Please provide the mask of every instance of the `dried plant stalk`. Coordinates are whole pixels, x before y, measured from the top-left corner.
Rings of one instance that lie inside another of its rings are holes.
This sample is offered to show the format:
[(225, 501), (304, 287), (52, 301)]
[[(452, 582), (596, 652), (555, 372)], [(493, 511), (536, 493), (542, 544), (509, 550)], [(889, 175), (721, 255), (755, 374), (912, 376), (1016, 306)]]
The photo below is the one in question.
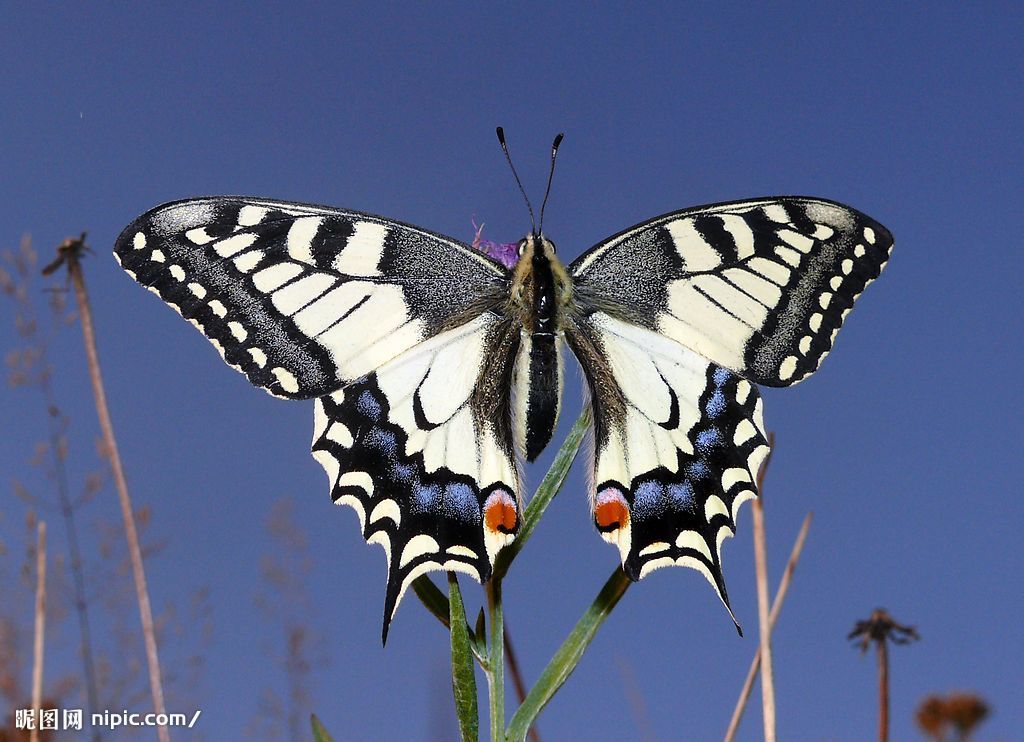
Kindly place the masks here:
[[(80, 262), (80, 254), (85, 249), (84, 234), (80, 237), (68, 239), (58, 248), (59, 260), (47, 268), (52, 272), (62, 260), (66, 262), (78, 305), (91, 381), (105, 449), (109, 459), (119, 497), (132, 568), (144, 639), (154, 711), (158, 714), (166, 714), (154, 625), (142, 557), (135, 523), (134, 514), (106, 400), (99, 362), (90, 305)], [(169, 742), (168, 726), (157, 727), (160, 742)]]
[[(517, 697), (520, 706), (526, 698), (527, 692), (525, 684), (517, 658), (512, 645), (506, 621), (504, 636), (505, 654), (509, 671)], [(528, 739), (532, 742), (540, 742), (539, 734), (535, 727), (531, 726), (527, 733)]]
[(758, 499), (753, 504), (753, 523), (760, 639), (761, 673), (761, 683), (763, 714), (764, 737), (766, 742), (775, 742), (776, 721), (771, 644), (771, 628), (769, 615), (765, 533), (762, 501)]
[(879, 742), (888, 742), (889, 738), (889, 683), (887, 642), (881, 641), (876, 644), (879, 694)]
[(38, 526), (37, 548), (36, 552), (37, 562), (37, 583), (35, 607), (32, 694), (32, 706), (35, 722), (31, 729), (30, 738), (31, 742), (39, 742), (39, 718), (41, 714), (45, 623), (46, 589), (46, 529), (45, 522), (39, 521)]
[(752, 502), (753, 522), (753, 533), (755, 556), (759, 625), (761, 668), (761, 682), (764, 736), (766, 742), (775, 742), (776, 721), (772, 655), (771, 648), (771, 629), (768, 603), (769, 599), (767, 569), (766, 543), (763, 508), (763, 483), (774, 445), (774, 433), (768, 433), (769, 453), (762, 465), (758, 475), (758, 491), (760, 496)]
[[(784, 573), (778, 588), (773, 602), (769, 621), (773, 630), (780, 613), (782, 604), (788, 591), (789, 586), (808, 533), (813, 514), (809, 512), (804, 520), (793, 547)], [(732, 742), (735, 738), (736, 733), (759, 670), (761, 666), (761, 653), (759, 645), (751, 664), (724, 738), (726, 742)]]
[[(74, 585), (74, 606), (78, 621), (88, 708), (99, 709), (98, 691), (88, 607), (84, 565), (79, 544), (76, 511), (78, 505), (71, 499), (65, 462), (67, 447), (64, 431), (65, 419), (57, 403), (52, 381), (52, 365), (49, 359), (49, 343), (44, 333), (40, 332), (34, 304), (30, 298), (34, 292), (28, 290), (29, 270), (36, 267), (36, 254), (32, 247), (30, 235), (25, 235), (21, 241), (19, 259), (14, 263), (23, 283), (19, 287), (5, 283), (4, 292), (12, 294), (18, 307), (15, 323), (21, 335), (31, 344), (22, 351), (23, 356), (34, 355), (34, 361), (23, 369), (20, 383), (28, 383), (39, 390), (44, 400), (49, 430), (49, 454), (52, 458), (53, 476), (58, 503), (64, 522), (70, 560), (70, 569)], [(54, 292), (51, 299), (51, 307), (55, 315), (64, 313), (63, 293)], [(99, 742), (102, 738), (100, 725), (91, 728), (92, 742)], [(17, 375), (12, 373), (12, 385), (17, 379)], [(30, 365), (34, 365), (33, 373), (28, 373)]]
[(879, 699), (879, 742), (887, 742), (889, 738), (889, 692), (888, 643), (907, 644), (920, 638), (915, 627), (899, 624), (882, 608), (874, 610), (869, 619), (857, 622), (847, 639), (855, 640), (858, 647), (865, 652), (871, 644), (875, 644), (878, 667)]

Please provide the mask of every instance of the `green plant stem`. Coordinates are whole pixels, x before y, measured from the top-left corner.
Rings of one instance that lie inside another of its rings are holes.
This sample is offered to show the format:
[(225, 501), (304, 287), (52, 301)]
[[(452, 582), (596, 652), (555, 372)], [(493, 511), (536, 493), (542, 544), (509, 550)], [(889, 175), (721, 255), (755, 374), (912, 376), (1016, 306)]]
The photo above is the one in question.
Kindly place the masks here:
[(505, 741), (504, 674), (504, 637), (502, 596), (500, 579), (495, 576), (487, 584), (486, 588), (490, 630), (487, 678), (489, 695), (490, 735), (492, 742), (501, 742)]
[(529, 729), (541, 711), (572, 673), (600, 626), (610, 613), (631, 583), (621, 568), (616, 568), (603, 587), (597, 597), (578, 622), (545, 669), (510, 722), (506, 735), (509, 742), (520, 742), (524, 740)]
[[(485, 653), (481, 639), (467, 626), (470, 647), (488, 680), (490, 731), (491, 742), (503, 742), (505, 738), (504, 647), (505, 643), (501, 583), (512, 561), (532, 534), (546, 508), (561, 489), (591, 423), (592, 415), (588, 406), (579, 416), (533, 497), (523, 511), (519, 530), (514, 541), (499, 553), (490, 579), (485, 586), (489, 619), (487, 648)], [(525, 724), (523, 736), (527, 733), (534, 718), (572, 671), (597, 628), (625, 590), (630, 581), (618, 569), (586, 614), (549, 666), (548, 674), (559, 658), (570, 663), (557, 678)], [(422, 576), (413, 582), (414, 591), (424, 605), (442, 624), (451, 629), (450, 601), (428, 577)], [(533, 696), (535, 703), (537, 686), (524, 701), (524, 706)], [(574, 650), (566, 648), (574, 642), (583, 644)], [(515, 716), (521, 716), (522, 706)]]
[[(433, 582), (430, 578), (424, 575), (416, 579), (412, 584), (414, 592), (431, 614), (435, 616), (444, 627), (450, 630), (450, 604), (448, 599)], [(476, 632), (467, 626), (471, 649), (475, 659), (482, 669), (486, 671), (489, 665), (488, 655), (480, 649), (481, 637), (477, 636)]]
[(518, 661), (511, 642), (510, 635), (506, 627), (504, 634), (504, 652), (509, 672), (518, 702), (521, 704), (525, 699), (527, 692)]
[(455, 573), (448, 572), (449, 591), (451, 652), (452, 658), (452, 678), (455, 706), (460, 728), (460, 737), (463, 742), (477, 742), (479, 720), (477, 690), (471, 650), (471, 645), (462, 596)]
[(492, 579), (500, 579), (504, 577), (514, 559), (523, 548), (531, 536), (546, 508), (561, 489), (591, 423), (592, 416), (589, 406), (580, 414), (555, 457), (549, 469), (534, 495), (524, 509), (521, 525), (514, 541), (500, 551), (497, 557)]
[(413, 581), (412, 585), (414, 592), (430, 613), (434, 615), (446, 628), (450, 628), (450, 608), (448, 599), (433, 582), (428, 576), (424, 575)]

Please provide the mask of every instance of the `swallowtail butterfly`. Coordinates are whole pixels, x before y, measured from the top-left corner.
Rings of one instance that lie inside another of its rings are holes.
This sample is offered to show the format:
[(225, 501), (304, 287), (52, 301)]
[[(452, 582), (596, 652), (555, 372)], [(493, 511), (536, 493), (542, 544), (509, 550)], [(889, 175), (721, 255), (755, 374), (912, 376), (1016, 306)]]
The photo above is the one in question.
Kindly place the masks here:
[(768, 450), (757, 384), (788, 387), (811, 375), (825, 358), (855, 300), (880, 273), (892, 252), (892, 235), (878, 222), (843, 204), (810, 197), (771, 197), (684, 209), (651, 219), (610, 237), (563, 266), (552, 241), (536, 227), (518, 243), (519, 260), (511, 269), (460, 241), (391, 219), (344, 209), (248, 197), (207, 197), (167, 203), (139, 216), (118, 237), (114, 254), (124, 269), (202, 331), (229, 364), (276, 397), (315, 400), (312, 452), (328, 473), (333, 500), (356, 510), (364, 540), (384, 547), (388, 567), (383, 636), (410, 581), (430, 570), (456, 570), (486, 582), (499, 550), (516, 536), (522, 506), (517, 455), (533, 461), (550, 440), (559, 414), (566, 345), (579, 362), (589, 387), (594, 441), (590, 502), (596, 529), (619, 550), (623, 569), (634, 581), (667, 564), (691, 567), (703, 574), (729, 609), (721, 562), (721, 542), (734, 534), (738, 506), (756, 495), (755, 476)]

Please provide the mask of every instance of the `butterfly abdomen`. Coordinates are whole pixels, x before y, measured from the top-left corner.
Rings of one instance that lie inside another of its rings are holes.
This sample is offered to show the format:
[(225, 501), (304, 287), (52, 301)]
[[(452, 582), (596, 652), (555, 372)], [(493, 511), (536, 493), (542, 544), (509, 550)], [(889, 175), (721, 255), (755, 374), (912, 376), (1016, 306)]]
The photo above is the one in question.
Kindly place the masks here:
[(520, 259), (513, 272), (509, 308), (522, 324), (520, 348), (516, 363), (516, 414), (518, 442), (528, 461), (534, 461), (550, 441), (559, 416), (562, 385), (561, 333), (565, 312), (571, 298), (571, 281), (555, 255), (554, 245), (540, 234), (530, 234), (519, 243)]
[(538, 332), (524, 339), (521, 361), (525, 366), (523, 375), (527, 386), (526, 395), (524, 442), (526, 459), (530, 461), (535, 460), (550, 441), (559, 415), (562, 379), (559, 341), (554, 333)]

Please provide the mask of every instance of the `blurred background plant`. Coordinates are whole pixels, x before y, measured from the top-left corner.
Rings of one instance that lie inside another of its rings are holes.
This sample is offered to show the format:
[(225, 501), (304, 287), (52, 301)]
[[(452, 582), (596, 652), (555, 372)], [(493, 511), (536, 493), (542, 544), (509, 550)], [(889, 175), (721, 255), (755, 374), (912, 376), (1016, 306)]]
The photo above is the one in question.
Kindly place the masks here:
[(920, 639), (915, 627), (899, 624), (884, 609), (875, 609), (867, 620), (858, 621), (847, 639), (854, 640), (863, 655), (873, 643), (876, 649), (878, 679), (879, 711), (878, 733), (880, 742), (886, 742), (889, 737), (889, 671), (888, 648), (889, 643), (901, 645)]
[[(133, 592), (122, 524), (103, 501), (110, 483), (109, 462), (104, 445), (89, 424), (72, 421), (63, 413), (60, 398), (80, 369), (55, 367), (53, 345), (64, 341), (60, 332), (78, 321), (78, 314), (68, 307), (66, 288), (60, 283), (45, 289), (39, 283), (39, 259), (30, 237), (24, 236), (17, 249), (0, 251), (0, 291), (5, 299), (4, 314), (15, 324), (17, 344), (4, 353), (7, 386), (38, 397), (39, 418), (4, 421), (24, 436), (41, 435), (27, 452), (25, 472), (8, 474), (13, 497), (4, 498), (0, 518), (0, 591), (5, 598), (0, 605), (0, 693), (10, 709), (3, 717), (4, 735), (17, 740), (24, 731), (15, 728), (14, 710), (30, 707), (32, 593), (35, 580), (35, 524), (42, 516), (52, 522), (47, 559), (46, 640), (44, 708), (123, 709), (143, 705), (149, 696), (137, 618), (133, 620)], [(196, 706), (195, 693), (210, 632), (209, 590), (200, 586), (184, 597), (184, 611), (173, 600), (164, 601), (154, 621), (159, 642), (170, 649), (164, 676), (169, 695), (177, 704)], [(163, 544), (145, 538), (153, 511), (145, 505), (133, 514), (142, 539), (141, 551), (148, 560), (159, 555)], [(86, 732), (93, 741), (108, 736), (101, 727), (84, 724)], [(89, 459), (81, 438), (92, 435), (96, 459)], [(70, 614), (74, 614), (77, 629), (71, 637), (63, 627)], [(21, 519), (28, 527), (19, 534), (6, 525)], [(36, 304), (45, 295), (48, 310), (40, 313)], [(121, 729), (116, 736), (135, 735), (129, 730)]]
[(965, 692), (954, 692), (944, 697), (939, 695), (930, 695), (923, 700), (917, 709), (916, 718), (919, 728), (929, 737), (937, 742), (948, 742), (953, 739), (959, 742), (966, 742), (971, 739), (975, 730), (990, 714), (990, 709), (987, 703), (977, 694)]
[(286, 739), (295, 742), (309, 738), (307, 723), (311, 709), (311, 674), (327, 665), (329, 656), (326, 638), (310, 620), (311, 608), (308, 590), (308, 580), (312, 566), (307, 534), (296, 519), (294, 504), (291, 500), (281, 499), (274, 503), (265, 523), (268, 536), (267, 551), (262, 558), (260, 566), (263, 588), (255, 597), (255, 605), (270, 626), (274, 639), (263, 647), (263, 652), (284, 678), (266, 672), (268, 681), (275, 681), (275, 685), (264, 688), (260, 695), (257, 715), (246, 730), (252, 739)]

